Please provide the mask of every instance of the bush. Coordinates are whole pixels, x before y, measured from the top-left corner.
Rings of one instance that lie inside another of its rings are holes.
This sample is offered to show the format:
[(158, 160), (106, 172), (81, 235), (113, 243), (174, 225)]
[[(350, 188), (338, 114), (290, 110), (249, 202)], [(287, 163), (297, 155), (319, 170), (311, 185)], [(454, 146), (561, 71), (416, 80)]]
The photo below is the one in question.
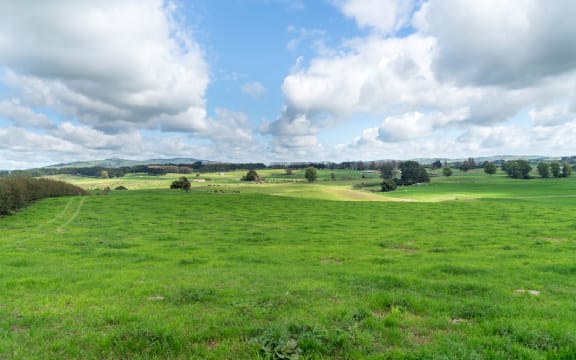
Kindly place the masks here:
[(245, 174), (247, 175), (243, 176), (241, 180), (244, 181), (257, 181), (259, 180), (259, 176), (258, 173), (254, 170), (250, 170)]
[(395, 181), (393, 180), (384, 180), (381, 185), (382, 191), (383, 192), (389, 192), (394, 191), (397, 189), (397, 185)]
[(180, 177), (179, 180), (173, 181), (170, 186), (170, 189), (180, 189), (187, 192), (190, 191), (191, 187), (191, 183), (189, 181), (186, 177)]
[(86, 191), (74, 185), (59, 181), (44, 179), (39, 179), (28, 177), (13, 177), (0, 180), (0, 216), (8, 215), (36, 201), (50, 197), (88, 195)]

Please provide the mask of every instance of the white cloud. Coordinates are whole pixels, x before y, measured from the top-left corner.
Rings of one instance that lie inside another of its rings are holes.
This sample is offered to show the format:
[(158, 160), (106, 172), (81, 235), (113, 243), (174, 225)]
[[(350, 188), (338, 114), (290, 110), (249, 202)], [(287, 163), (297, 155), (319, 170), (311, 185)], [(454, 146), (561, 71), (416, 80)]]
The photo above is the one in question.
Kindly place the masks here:
[(17, 2), (0, 2), (0, 61), (9, 71), (5, 82), (21, 94), (24, 100), (35, 106), (50, 106), (66, 116), (77, 118), (80, 122), (102, 130), (135, 127), (149, 127), (159, 120), (182, 114), (192, 114), (201, 121), (205, 113), (205, 92), (209, 81), (208, 68), (201, 50), (188, 31), (171, 12), (174, 7), (160, 0), (105, 0), (96, 2), (87, 0), (70, 0), (43, 2), (26, 0)]
[(540, 108), (531, 110), (529, 113), (529, 117), (534, 124), (538, 126), (553, 126), (563, 124), (572, 121), (576, 120), (576, 114), (573, 113), (570, 108), (568, 104), (554, 104)]
[(364, 28), (372, 28), (384, 34), (388, 34), (398, 30), (408, 23), (410, 18), (410, 13), (414, 5), (414, 0), (334, 0), (334, 2), (344, 14), (355, 19), (359, 27)]
[(416, 23), (422, 31), (436, 38), (439, 44), (435, 67), (439, 76), (443, 79), (456, 81), (460, 83), (480, 85), (499, 85), (511, 87), (529, 86), (540, 81), (546, 77), (570, 72), (576, 70), (576, 43), (574, 39), (576, 24), (573, 20), (573, 15), (576, 11), (576, 2), (569, 0), (494, 0), (472, 1), (450, 0), (433, 0), (427, 2), (416, 17)]
[(22, 105), (19, 99), (9, 99), (5, 100), (0, 100), (0, 117), (5, 117), (9, 119), (14, 126), (23, 127), (50, 128), (54, 126), (53, 122), (48, 119), (45, 115), (38, 113), (27, 107)]
[[(362, 148), (368, 152), (366, 144), (401, 155), (387, 146), (386, 141), (410, 149), (414, 155), (422, 156), (446, 152), (441, 147), (446, 146), (466, 152), (479, 152), (483, 149), (506, 150), (505, 143), (498, 143), (498, 136), (504, 139), (509, 132), (523, 132), (515, 138), (522, 144), (541, 145), (530, 126), (510, 127), (509, 122), (531, 119), (534, 125), (548, 127), (550, 131), (559, 131), (574, 119), (574, 110), (564, 105), (560, 110), (556, 104), (574, 104), (576, 77), (576, 23), (569, 18), (576, 8), (576, 3), (566, 0), (552, 2), (541, 0), (471, 1), (449, 0), (428, 0), (415, 15), (410, 13), (423, 2), (341, 0), (334, 2), (345, 15), (355, 18), (359, 26), (374, 29), (366, 36), (343, 41), (339, 47), (320, 52), (306, 64), (300, 61), (285, 79), (282, 88), (285, 95), (287, 109), (280, 118), (269, 126), (283, 136), (289, 135), (288, 127), (295, 136), (320, 136), (324, 129), (337, 126), (344, 119), (383, 118), (380, 127), (368, 129), (351, 143), (338, 146), (335, 158), (346, 158), (345, 152)], [(491, 132), (478, 142), (462, 133), (463, 129), (473, 129), (476, 133)], [(398, 37), (396, 31), (410, 22), (415, 28), (414, 34)], [(511, 137), (509, 148), (519, 148)]]
[(395, 142), (416, 139), (431, 135), (434, 130), (438, 128), (445, 127), (459, 123), (468, 118), (468, 109), (464, 108), (448, 114), (437, 112), (435, 113), (425, 114), (418, 112), (413, 112), (404, 114), (398, 117), (387, 117), (380, 126), (378, 130), (378, 138), (385, 142)]
[(262, 97), (267, 94), (267, 90), (264, 86), (264, 85), (259, 82), (250, 82), (245, 84), (244, 84), (241, 89), (241, 93), (248, 95), (253, 98), (257, 99)]

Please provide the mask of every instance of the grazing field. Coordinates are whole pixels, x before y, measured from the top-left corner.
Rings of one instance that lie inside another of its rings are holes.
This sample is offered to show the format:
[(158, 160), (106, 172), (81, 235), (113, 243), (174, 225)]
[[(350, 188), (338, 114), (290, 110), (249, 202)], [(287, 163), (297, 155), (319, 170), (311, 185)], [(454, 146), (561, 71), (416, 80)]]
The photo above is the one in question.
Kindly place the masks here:
[[(350, 182), (324, 181), (314, 184), (270, 184), (240, 185), (236, 179), (196, 185), (190, 193), (166, 190), (113, 191), (110, 195), (46, 199), (12, 216), (0, 219), (0, 359), (455, 359), (576, 359), (576, 180), (515, 180), (471, 172), (449, 178), (435, 177), (430, 185), (413, 187), (388, 194), (349, 191)], [(331, 201), (355, 196), (404, 201)]]

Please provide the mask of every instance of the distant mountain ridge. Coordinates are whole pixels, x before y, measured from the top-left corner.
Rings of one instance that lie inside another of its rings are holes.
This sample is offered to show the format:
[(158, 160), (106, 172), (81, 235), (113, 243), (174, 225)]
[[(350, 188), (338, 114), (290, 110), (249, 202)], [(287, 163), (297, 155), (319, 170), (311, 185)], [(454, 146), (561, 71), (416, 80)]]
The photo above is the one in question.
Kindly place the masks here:
[(208, 163), (211, 161), (189, 158), (181, 158), (159, 159), (137, 160), (129, 160), (117, 158), (110, 158), (110, 159), (86, 161), (80, 161), (69, 163), (64, 163), (47, 166), (43, 168), (73, 168), (96, 167), (111, 168), (130, 167), (140, 165), (156, 165), (179, 164), (193, 164), (197, 162)]
[[(202, 162), (203, 164), (216, 163), (212, 161), (191, 158), (178, 158), (158, 159), (136, 160), (130, 160), (118, 158), (111, 158), (102, 160), (80, 161), (69, 163), (54, 164), (43, 168), (72, 168), (95, 167), (111, 168), (130, 167), (140, 165), (156, 165), (179, 164), (193, 164), (197, 162)], [(510, 160), (545, 161), (561, 160), (561, 157), (534, 155), (495, 155), (491, 156), (473, 157), (477, 163), (481, 163), (485, 161)], [(458, 162), (466, 160), (468, 158), (416, 158), (411, 160), (417, 161), (423, 164), (430, 164), (438, 160), (450, 163)]]

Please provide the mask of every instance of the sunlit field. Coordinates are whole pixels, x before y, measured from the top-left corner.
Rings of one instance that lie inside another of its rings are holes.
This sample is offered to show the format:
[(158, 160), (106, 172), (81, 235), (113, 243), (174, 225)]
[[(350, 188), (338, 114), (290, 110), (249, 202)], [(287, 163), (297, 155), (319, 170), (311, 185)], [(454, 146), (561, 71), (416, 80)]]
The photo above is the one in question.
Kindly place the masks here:
[(488, 176), (479, 172), (457, 173), (452, 177), (434, 177), (429, 185), (415, 186), (388, 193), (352, 190), (353, 183), (378, 182), (378, 178), (366, 179), (336, 173), (335, 182), (327, 169), (314, 184), (305, 183), (300, 172), (293, 175), (295, 181), (279, 181), (283, 172), (269, 170), (268, 175), (279, 183), (246, 184), (238, 180), (244, 173), (200, 174), (210, 181), (194, 183), (190, 193), (167, 189), (177, 174), (160, 177), (133, 176), (117, 179), (67, 179), (91, 189), (123, 185), (129, 189), (98, 196), (45, 199), (12, 216), (0, 219), (0, 287), (0, 359), (467, 359), (574, 359), (576, 355), (576, 263), (576, 179), (512, 180), (500, 175)]

